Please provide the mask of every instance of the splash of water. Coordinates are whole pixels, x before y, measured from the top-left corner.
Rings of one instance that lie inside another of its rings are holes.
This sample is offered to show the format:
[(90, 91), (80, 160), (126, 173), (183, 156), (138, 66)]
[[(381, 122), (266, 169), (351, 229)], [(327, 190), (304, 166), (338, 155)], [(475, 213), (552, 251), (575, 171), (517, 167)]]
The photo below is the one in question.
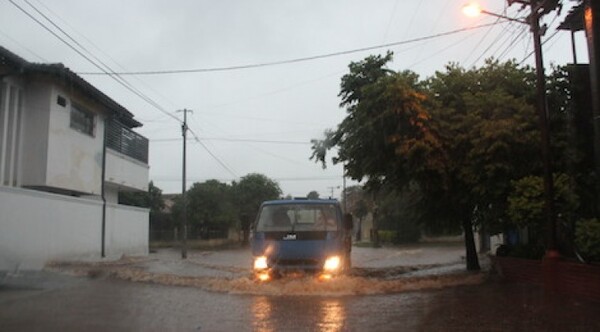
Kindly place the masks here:
[(106, 263), (82, 263), (52, 264), (48, 268), (55, 271), (64, 272), (80, 276), (105, 277), (136, 282), (151, 283), (172, 286), (194, 287), (208, 291), (235, 294), (267, 295), (272, 296), (337, 296), (386, 294), (402, 292), (445, 288), (463, 285), (470, 285), (482, 283), (486, 275), (482, 273), (460, 273), (406, 277), (399, 276), (406, 272), (438, 266), (439, 265), (369, 269), (355, 268), (350, 275), (339, 276), (327, 281), (323, 281), (309, 275), (299, 277), (278, 279), (268, 282), (259, 282), (248, 274), (231, 277), (197, 276), (190, 276), (167, 273), (161, 273), (149, 272), (135, 260), (121, 261)]

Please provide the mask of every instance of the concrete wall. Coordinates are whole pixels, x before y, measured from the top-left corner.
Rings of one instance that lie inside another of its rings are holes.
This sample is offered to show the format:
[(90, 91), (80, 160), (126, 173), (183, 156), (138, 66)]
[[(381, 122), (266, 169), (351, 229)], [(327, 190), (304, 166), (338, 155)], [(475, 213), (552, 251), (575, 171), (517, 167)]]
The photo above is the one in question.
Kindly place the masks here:
[(22, 129), (22, 143), (20, 169), (20, 183), (25, 186), (38, 186), (45, 185), (46, 181), (46, 171), (48, 147), (48, 133), (49, 115), (50, 93), (47, 85), (40, 83), (29, 83), (25, 91), (25, 98), (23, 108)]
[(117, 257), (124, 254), (129, 255), (148, 255), (149, 230), (149, 210), (147, 209), (133, 207), (114, 204), (107, 204), (106, 213), (106, 257)]
[[(102, 202), (18, 188), (0, 187), (0, 270), (29, 269), (41, 269), (48, 261), (65, 260), (101, 260)], [(109, 258), (116, 258), (123, 254), (144, 255), (148, 253), (148, 210), (114, 205), (108, 205), (107, 210), (106, 233), (106, 253)]]
[[(98, 109), (91, 104), (86, 103), (84, 98), (75, 102), (95, 114), (95, 128), (92, 136), (78, 131), (70, 127), (70, 114), (73, 103), (71, 96), (54, 85), (51, 90), (48, 147), (48, 156), (46, 185), (53, 187), (68, 189), (86, 193), (99, 195), (101, 191), (102, 157), (104, 134), (104, 120)], [(67, 101), (66, 106), (57, 105), (56, 100), (59, 95), (65, 97)]]
[[(22, 154), (20, 183), (24, 186), (48, 186), (95, 195), (101, 194), (102, 153), (104, 136), (104, 110), (86, 100), (84, 97), (77, 97), (50, 82), (41, 79), (27, 83), (25, 90), (25, 99), (23, 108)], [(70, 114), (74, 97), (76, 102), (95, 114), (95, 128), (92, 136), (80, 132), (70, 127)], [(66, 99), (66, 106), (59, 105), (56, 99), (60, 96)]]
[(144, 191), (148, 191), (149, 166), (146, 164), (124, 155), (111, 149), (107, 149), (106, 158), (106, 173), (105, 178), (108, 183), (114, 184), (126, 190), (136, 189)]

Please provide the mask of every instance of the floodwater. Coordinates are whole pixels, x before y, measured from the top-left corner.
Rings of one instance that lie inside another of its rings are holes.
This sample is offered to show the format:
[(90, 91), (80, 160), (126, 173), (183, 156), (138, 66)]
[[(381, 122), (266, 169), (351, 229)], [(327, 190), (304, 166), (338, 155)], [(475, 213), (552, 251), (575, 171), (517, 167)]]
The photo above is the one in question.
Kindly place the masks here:
[(112, 262), (96, 263), (57, 263), (50, 266), (51, 270), (89, 276), (108, 276), (114, 279), (159, 284), (169, 286), (186, 286), (219, 293), (279, 296), (336, 296), (385, 294), (426, 289), (437, 289), (452, 286), (477, 284), (483, 282), (486, 274), (478, 273), (465, 273), (461, 255), (462, 250), (460, 246), (426, 247), (414, 247), (374, 249), (370, 248), (355, 248), (353, 255), (353, 269), (346, 275), (335, 277), (334, 280), (320, 280), (313, 275), (301, 275), (263, 282), (258, 282), (251, 273), (252, 258), (247, 250), (242, 250), (191, 252), (186, 260), (182, 260), (177, 250), (161, 250), (147, 257), (139, 258), (131, 257)]
[(599, 304), (545, 293), (538, 288), (529, 285), (509, 284), (487, 279), (484, 274), (463, 272), (461, 247), (407, 248), (388, 249), (355, 248), (353, 255), (355, 268), (350, 276), (327, 282), (319, 282), (309, 277), (284, 279), (269, 283), (254, 282), (249, 277), (250, 256), (246, 251), (191, 252), (187, 261), (182, 261), (175, 250), (164, 250), (144, 258), (124, 258), (117, 262), (56, 264), (46, 271), (35, 273), (0, 274), (0, 331), (59, 331), (74, 330), (97, 331), (391, 331), (589, 331), (600, 330)]

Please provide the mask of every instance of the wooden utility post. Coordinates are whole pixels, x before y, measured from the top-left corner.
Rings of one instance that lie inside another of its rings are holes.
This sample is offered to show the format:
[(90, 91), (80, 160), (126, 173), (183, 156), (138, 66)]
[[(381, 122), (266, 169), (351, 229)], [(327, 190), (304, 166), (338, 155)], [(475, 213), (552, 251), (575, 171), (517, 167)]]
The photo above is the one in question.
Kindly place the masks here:
[(184, 115), (184, 119), (182, 125), (183, 148), (182, 173), (182, 200), (183, 206), (182, 229), (182, 248), (181, 255), (182, 259), (187, 259), (187, 209), (186, 186), (186, 152), (187, 130), (188, 130), (187, 123), (187, 113), (192, 111), (185, 109), (181, 111)]
[[(596, 0), (584, 0), (584, 25), (588, 47), (590, 75), (590, 82), (592, 103), (593, 127), (594, 134), (593, 138), (594, 158), (594, 162), (596, 174), (600, 174), (600, 65), (598, 62), (600, 59), (600, 3)], [(600, 214), (600, 181), (596, 180), (596, 213)]]
[(526, 23), (530, 24), (530, 28), (533, 36), (536, 70), (537, 108), (541, 139), (543, 170), (545, 206), (547, 237), (546, 246), (546, 256), (557, 256), (557, 226), (553, 200), (554, 192), (554, 188), (551, 161), (548, 114), (545, 83), (545, 77), (542, 53), (541, 36), (547, 27), (541, 28), (539, 24), (540, 18), (557, 8), (559, 4), (559, 0), (507, 0), (508, 4), (518, 3), (525, 6), (529, 6), (531, 11)]

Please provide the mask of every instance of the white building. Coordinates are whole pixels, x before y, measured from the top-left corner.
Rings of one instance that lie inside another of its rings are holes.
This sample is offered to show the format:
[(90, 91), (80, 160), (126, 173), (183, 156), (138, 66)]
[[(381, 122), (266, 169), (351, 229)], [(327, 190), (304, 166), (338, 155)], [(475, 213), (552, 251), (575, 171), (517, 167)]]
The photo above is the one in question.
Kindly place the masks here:
[(141, 126), (126, 109), (61, 64), (44, 64), (30, 63), (0, 46), (0, 270), (15, 269), (39, 269), (48, 261), (72, 259), (98, 259), (102, 257), (119, 257), (123, 254), (148, 254), (148, 210), (118, 204), (118, 191), (146, 191), (148, 182), (148, 140), (131, 129)]

